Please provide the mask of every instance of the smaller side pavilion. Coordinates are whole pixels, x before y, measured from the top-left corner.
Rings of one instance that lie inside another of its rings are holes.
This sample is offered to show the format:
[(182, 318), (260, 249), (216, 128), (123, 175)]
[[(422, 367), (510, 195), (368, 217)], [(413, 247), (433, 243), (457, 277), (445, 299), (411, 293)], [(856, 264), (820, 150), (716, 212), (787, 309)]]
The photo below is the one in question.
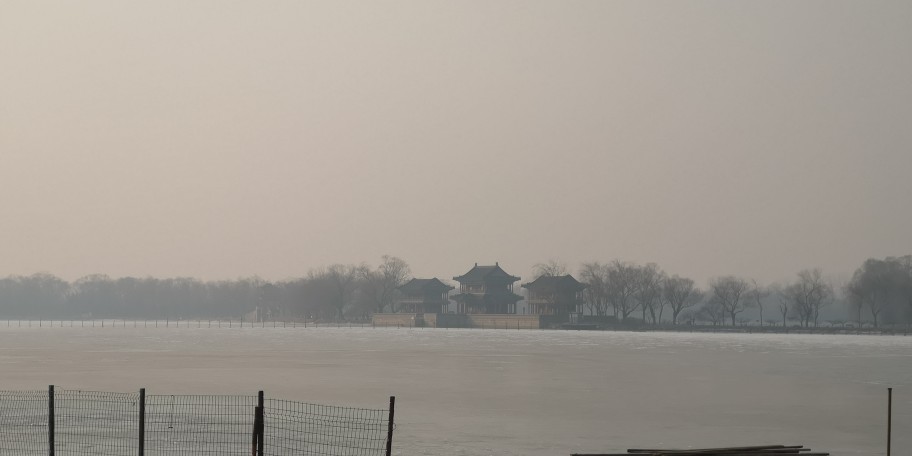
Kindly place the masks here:
[(426, 279), (419, 279), (415, 278), (397, 288), (403, 294), (397, 303), (397, 311), (401, 313), (413, 313), (417, 314), (446, 312), (449, 302), (448, 293), (455, 288), (446, 284), (436, 278)]
[(546, 315), (562, 317), (569, 317), (570, 313), (578, 312), (582, 310), (583, 299), (582, 292), (589, 286), (579, 282), (570, 275), (558, 276), (546, 276), (542, 275), (532, 282), (520, 285), (529, 291), (527, 302), (531, 314)]

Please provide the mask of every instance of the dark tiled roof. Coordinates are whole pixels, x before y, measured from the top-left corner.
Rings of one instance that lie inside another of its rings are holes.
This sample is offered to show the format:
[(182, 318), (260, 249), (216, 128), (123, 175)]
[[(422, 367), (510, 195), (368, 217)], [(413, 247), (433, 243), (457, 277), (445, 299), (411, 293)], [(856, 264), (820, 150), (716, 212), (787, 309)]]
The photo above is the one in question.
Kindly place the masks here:
[(429, 292), (437, 290), (441, 292), (454, 289), (454, 287), (447, 285), (436, 278), (426, 279), (419, 279), (415, 278), (397, 288), (399, 290), (407, 294), (416, 294), (425, 292)]
[(566, 291), (581, 291), (589, 286), (579, 282), (570, 275), (558, 276), (548, 276), (542, 275), (532, 282), (523, 284), (522, 285), (523, 288), (541, 292)]
[(500, 278), (510, 280), (512, 283), (521, 279), (507, 273), (497, 264), (490, 266), (478, 266), (476, 262), (476, 265), (466, 273), (461, 276), (453, 277), (453, 279), (459, 281), (460, 283), (467, 282), (483, 282), (487, 279), (492, 278)]

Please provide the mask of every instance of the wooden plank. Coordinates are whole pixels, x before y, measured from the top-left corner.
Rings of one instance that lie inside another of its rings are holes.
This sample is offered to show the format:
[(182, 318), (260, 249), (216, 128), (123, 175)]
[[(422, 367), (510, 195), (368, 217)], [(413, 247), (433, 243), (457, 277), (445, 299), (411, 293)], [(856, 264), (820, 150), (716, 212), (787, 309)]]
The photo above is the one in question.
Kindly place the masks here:
[(718, 448), (714, 449), (668, 450), (650, 450), (640, 449), (635, 452), (623, 453), (575, 453), (571, 456), (629, 456), (633, 455), (642, 456), (678, 456), (682, 455), (693, 456), (748, 456), (771, 455), (786, 456), (784, 455), (816, 456), (829, 454), (827, 453), (811, 452), (811, 449), (798, 446), (791, 447), (750, 449), (740, 449), (736, 448), (726, 449)]
[(763, 450), (794, 448), (802, 448), (803, 446), (768, 445), (763, 446), (726, 447), (716, 448), (688, 449), (627, 449), (628, 453), (700, 453), (727, 452), (738, 451), (747, 452)]

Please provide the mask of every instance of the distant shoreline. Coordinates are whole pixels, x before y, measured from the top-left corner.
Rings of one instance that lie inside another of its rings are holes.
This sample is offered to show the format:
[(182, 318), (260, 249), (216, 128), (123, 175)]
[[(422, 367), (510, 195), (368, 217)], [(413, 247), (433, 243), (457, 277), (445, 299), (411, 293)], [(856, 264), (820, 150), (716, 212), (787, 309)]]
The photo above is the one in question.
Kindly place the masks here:
[[(0, 319), (0, 328), (106, 328), (210, 328), (214, 329), (249, 328), (282, 328), (286, 329), (333, 328), (380, 328), (434, 330), (468, 329), (485, 330), (516, 331), (517, 328), (492, 327), (460, 328), (454, 327), (375, 325), (369, 322), (346, 322), (283, 320), (254, 322), (231, 319), (181, 319), (177, 320), (101, 319)], [(909, 326), (885, 328), (801, 327), (741, 326), (737, 327), (704, 325), (671, 325), (653, 326), (649, 325), (637, 326), (620, 324), (580, 325), (565, 324), (544, 328), (518, 328), (520, 330), (605, 332), (666, 332), (689, 333), (746, 334), (794, 334), (839, 335), (851, 336), (856, 335), (912, 336), (912, 330)]]

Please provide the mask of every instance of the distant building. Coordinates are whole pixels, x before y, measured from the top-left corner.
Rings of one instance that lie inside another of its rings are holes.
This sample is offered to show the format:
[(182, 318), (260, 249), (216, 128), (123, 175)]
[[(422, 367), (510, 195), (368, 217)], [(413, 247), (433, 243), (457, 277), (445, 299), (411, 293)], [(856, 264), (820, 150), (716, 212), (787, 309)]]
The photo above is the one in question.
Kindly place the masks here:
[(419, 279), (415, 278), (397, 288), (402, 293), (402, 297), (398, 300), (397, 304), (398, 312), (403, 313), (415, 313), (417, 314), (446, 312), (449, 302), (448, 293), (455, 288), (446, 284), (436, 278), (426, 279)]
[(568, 317), (570, 313), (579, 313), (582, 309), (583, 298), (582, 293), (587, 285), (579, 282), (569, 274), (562, 276), (541, 276), (532, 282), (521, 285), (528, 291), (527, 304), (531, 314), (545, 315), (563, 317)]
[(481, 266), (477, 264), (465, 274), (452, 278), (460, 284), (459, 293), (453, 297), (457, 304), (456, 314), (516, 314), (516, 302), (523, 298), (513, 292), (513, 283), (521, 279), (505, 272), (497, 263), (492, 266)]

